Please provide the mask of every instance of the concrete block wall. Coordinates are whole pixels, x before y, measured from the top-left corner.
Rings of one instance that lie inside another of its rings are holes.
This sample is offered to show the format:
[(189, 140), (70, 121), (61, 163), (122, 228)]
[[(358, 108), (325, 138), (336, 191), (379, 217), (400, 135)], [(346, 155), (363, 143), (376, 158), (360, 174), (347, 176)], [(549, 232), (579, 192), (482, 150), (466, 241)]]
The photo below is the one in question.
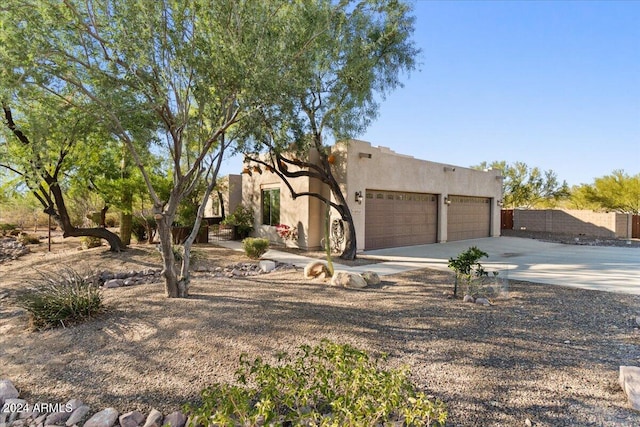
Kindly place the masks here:
[(585, 210), (514, 210), (514, 230), (523, 230), (564, 234), (581, 235), (610, 238), (627, 238), (631, 236), (628, 224), (630, 215), (615, 213), (604, 213)]

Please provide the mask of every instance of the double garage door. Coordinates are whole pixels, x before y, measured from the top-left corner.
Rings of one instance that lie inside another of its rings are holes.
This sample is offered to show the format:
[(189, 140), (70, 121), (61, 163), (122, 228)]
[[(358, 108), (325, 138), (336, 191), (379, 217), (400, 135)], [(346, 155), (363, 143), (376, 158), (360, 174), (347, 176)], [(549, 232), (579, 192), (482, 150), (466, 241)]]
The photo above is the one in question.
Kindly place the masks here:
[[(438, 238), (438, 197), (434, 194), (367, 190), (365, 202), (365, 250), (435, 243)], [(456, 196), (449, 196), (450, 203), (447, 207), (447, 240), (450, 241), (486, 237), (490, 236), (490, 199), (478, 197)]]
[(432, 194), (383, 191), (367, 190), (365, 202), (365, 250), (433, 243), (437, 242), (438, 197)]

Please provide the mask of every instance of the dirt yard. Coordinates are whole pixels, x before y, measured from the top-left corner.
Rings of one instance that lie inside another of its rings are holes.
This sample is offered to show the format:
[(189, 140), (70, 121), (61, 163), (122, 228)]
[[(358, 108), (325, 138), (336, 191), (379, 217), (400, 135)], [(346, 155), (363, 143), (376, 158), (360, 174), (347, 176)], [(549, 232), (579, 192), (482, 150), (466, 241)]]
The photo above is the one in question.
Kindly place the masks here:
[[(387, 367), (409, 366), (414, 383), (448, 405), (450, 426), (524, 426), (527, 419), (535, 426), (640, 426), (640, 413), (630, 409), (617, 382), (619, 365), (640, 365), (640, 332), (635, 320), (640, 313), (640, 297), (511, 281), (508, 298), (496, 299), (490, 307), (467, 304), (443, 295), (452, 289), (452, 274), (427, 269), (384, 278), (380, 285), (360, 291), (333, 288), (322, 282), (306, 280), (298, 269), (245, 278), (216, 278), (209, 272), (194, 273), (190, 299), (165, 299), (162, 282), (103, 291), (108, 311), (98, 319), (77, 326), (42, 332), (28, 332), (26, 314), (14, 305), (14, 295), (25, 290), (38, 273), (68, 266), (81, 270), (122, 272), (159, 267), (160, 259), (155, 247), (136, 245), (122, 254), (109, 253), (105, 247), (78, 252), (76, 240), (54, 244), (54, 253), (48, 254), (45, 242), (37, 251), (0, 265), (0, 311), (0, 378), (10, 378), (26, 400), (55, 402), (78, 398), (97, 410), (112, 406), (123, 412), (154, 407), (168, 414), (188, 401), (197, 401), (200, 389), (215, 382), (232, 382), (241, 352), (270, 359), (277, 351), (294, 351), (301, 344), (315, 345), (323, 338), (369, 350), (372, 354), (389, 353)], [(241, 254), (209, 244), (197, 247), (204, 259), (199, 264), (211, 268), (248, 260)]]

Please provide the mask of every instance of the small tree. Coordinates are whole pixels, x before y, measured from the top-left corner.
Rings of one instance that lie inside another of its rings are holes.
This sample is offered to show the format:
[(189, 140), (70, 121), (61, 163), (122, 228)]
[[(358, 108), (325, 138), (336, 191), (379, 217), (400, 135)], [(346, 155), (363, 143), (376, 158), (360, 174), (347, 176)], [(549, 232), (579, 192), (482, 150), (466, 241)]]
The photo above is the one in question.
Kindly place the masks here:
[[(336, 2), (318, 1), (318, 8), (307, 7), (305, 13), (297, 15), (293, 39), (308, 40), (308, 48), (295, 57), (295, 65), (299, 70), (278, 98), (258, 111), (254, 136), (257, 143), (254, 151), (246, 150), (248, 160), (261, 164), (278, 175), (289, 189), (293, 198), (310, 195), (332, 206), (344, 222), (345, 243), (341, 258), (349, 260), (355, 259), (357, 250), (356, 235), (351, 212), (336, 176), (336, 167), (330, 146), (334, 142), (347, 140), (363, 132), (377, 115), (379, 104), (378, 99), (401, 84), (400, 75), (415, 68), (415, 58), (419, 52), (411, 39), (414, 19), (411, 13), (411, 6), (404, 2), (368, 0)], [(331, 195), (315, 191), (295, 191), (292, 182), (301, 177), (317, 180), (327, 186)]]
[(457, 258), (450, 258), (448, 266), (455, 272), (454, 292), (454, 296), (457, 296), (458, 285), (458, 281), (461, 277), (466, 283), (468, 289), (474, 276), (477, 277), (488, 275), (479, 261), (482, 257), (488, 257), (488, 254), (475, 246), (473, 246), (459, 254)]

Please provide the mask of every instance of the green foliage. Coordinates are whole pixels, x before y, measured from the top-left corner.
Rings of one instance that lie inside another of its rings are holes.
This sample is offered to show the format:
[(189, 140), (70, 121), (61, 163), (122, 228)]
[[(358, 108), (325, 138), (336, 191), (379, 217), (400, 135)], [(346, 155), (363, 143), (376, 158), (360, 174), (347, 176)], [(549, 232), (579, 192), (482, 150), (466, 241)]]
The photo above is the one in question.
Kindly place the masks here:
[(104, 310), (101, 293), (99, 289), (80, 274), (74, 270), (69, 268), (56, 273), (42, 274), (40, 279), (34, 283), (34, 289), (18, 297), (17, 304), (29, 312), (30, 325), (33, 329), (41, 330), (78, 323), (94, 317)]
[(457, 295), (458, 279), (460, 278), (464, 280), (468, 291), (473, 285), (473, 281), (474, 277), (478, 278), (488, 275), (479, 261), (482, 257), (488, 257), (489, 255), (475, 246), (472, 246), (458, 255), (458, 257), (449, 259), (448, 267), (452, 269), (456, 274), (454, 289), (454, 295)]
[(269, 240), (262, 238), (245, 238), (242, 242), (242, 246), (245, 253), (249, 258), (254, 259), (259, 259), (269, 248)]
[(254, 214), (253, 209), (246, 207), (242, 205), (238, 205), (232, 214), (226, 216), (222, 223), (222, 224), (227, 225), (231, 225), (237, 227), (238, 231), (241, 236), (245, 236), (249, 234), (254, 228)]
[(24, 245), (31, 244), (39, 244), (41, 243), (39, 237), (31, 234), (25, 233), (23, 233), (18, 236), (18, 241)]
[(640, 173), (632, 176), (621, 170), (616, 170), (611, 175), (607, 175), (603, 177), (596, 178), (593, 185), (586, 190), (586, 199), (593, 203), (597, 204), (603, 208), (609, 210), (624, 213), (640, 214)]
[(245, 354), (240, 359), (240, 368), (235, 372), (240, 386), (216, 384), (202, 391), (202, 402), (201, 406), (187, 405), (184, 409), (191, 417), (190, 427), (203, 426), (261, 425), (359, 426), (392, 425), (420, 426), (444, 425), (447, 417), (445, 406), (441, 401), (432, 402), (409, 381), (407, 369), (385, 370), (379, 367), (379, 362), (363, 351), (346, 344), (337, 344), (324, 340), (314, 348), (303, 344), (295, 357), (279, 353), (277, 364), (271, 365), (258, 358), (249, 363)]
[(132, 233), (138, 242), (148, 241), (151, 236), (149, 236), (150, 232), (153, 235), (156, 229), (157, 225), (155, 218), (151, 215), (146, 216), (134, 215), (132, 219)]
[(98, 237), (92, 236), (82, 236), (80, 239), (81, 245), (84, 250), (88, 249), (102, 246), (102, 239)]
[(570, 191), (566, 181), (559, 183), (556, 173), (551, 170), (542, 170), (537, 167), (530, 168), (525, 162), (516, 162), (508, 165), (505, 161), (495, 161), (490, 163), (484, 162), (472, 168), (479, 169), (486, 169), (490, 168), (500, 170), (504, 178), (503, 183), (503, 207), (510, 208), (555, 207), (560, 201), (569, 197)]

